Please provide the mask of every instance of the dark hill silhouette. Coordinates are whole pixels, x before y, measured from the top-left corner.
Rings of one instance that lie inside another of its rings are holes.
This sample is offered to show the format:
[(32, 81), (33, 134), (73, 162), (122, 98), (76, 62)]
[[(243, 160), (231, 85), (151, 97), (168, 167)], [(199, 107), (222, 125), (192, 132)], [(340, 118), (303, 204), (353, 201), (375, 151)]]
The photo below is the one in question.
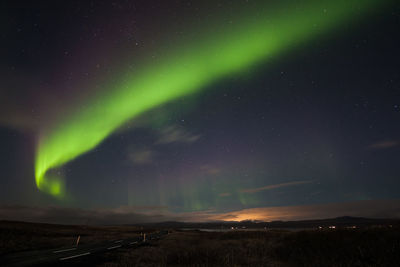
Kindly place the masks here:
[(339, 227), (350, 227), (354, 226), (359, 227), (400, 225), (400, 219), (394, 219), (368, 218), (345, 216), (340, 217), (324, 219), (289, 221), (274, 221), (268, 222), (247, 220), (238, 222), (234, 221), (223, 221), (199, 223), (191, 222), (183, 222), (171, 221), (156, 223), (141, 224), (141, 226), (156, 228), (173, 228), (177, 229), (182, 228), (211, 229), (232, 228), (230, 227), (259, 229), (270, 228), (313, 228), (334, 226)]

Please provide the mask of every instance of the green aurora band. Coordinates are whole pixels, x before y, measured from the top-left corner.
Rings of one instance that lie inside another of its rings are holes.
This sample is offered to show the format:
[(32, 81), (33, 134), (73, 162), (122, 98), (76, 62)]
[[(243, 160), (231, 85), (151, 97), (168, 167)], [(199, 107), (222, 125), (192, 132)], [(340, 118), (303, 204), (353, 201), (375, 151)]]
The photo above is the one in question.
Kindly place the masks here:
[(37, 144), (35, 166), (36, 185), (41, 190), (57, 197), (63, 197), (65, 193), (64, 180), (50, 170), (59, 167), (96, 147), (115, 130), (129, 120), (164, 103), (198, 91), (219, 79), (246, 70), (283, 52), (301, 45), (325, 32), (358, 18), (372, 10), (381, 1), (377, 0), (337, 0), (333, 1), (321, 0), (312, 0), (293, 6), (274, 13), (266, 8), (257, 11), (257, 15), (249, 13), (245, 18), (238, 19), (233, 26), (217, 31), (211, 30), (199, 40), (181, 44), (181, 48), (168, 52), (166, 56), (150, 64), (146, 64), (138, 71), (124, 73), (121, 81), (89, 100), (83, 108), (78, 108), (72, 113), (59, 120), (56, 124), (40, 133)]

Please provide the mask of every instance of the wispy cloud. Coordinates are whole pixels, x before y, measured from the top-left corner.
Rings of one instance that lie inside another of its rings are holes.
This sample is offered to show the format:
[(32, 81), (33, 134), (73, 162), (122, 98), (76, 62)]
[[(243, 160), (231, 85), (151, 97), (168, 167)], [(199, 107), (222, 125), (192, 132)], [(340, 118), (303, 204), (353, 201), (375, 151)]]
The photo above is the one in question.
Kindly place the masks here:
[(231, 193), (226, 192), (224, 193), (220, 193), (219, 196), (222, 197), (226, 197), (231, 196)]
[(314, 181), (310, 180), (307, 180), (303, 181), (298, 181), (283, 183), (265, 186), (261, 187), (245, 189), (240, 190), (241, 193), (256, 193), (262, 191), (271, 190), (284, 187), (294, 186), (312, 183)]
[[(134, 146), (130, 147), (127, 152), (127, 158), (129, 162), (138, 165), (147, 165), (153, 163), (161, 152), (157, 152), (157, 145), (163, 145), (175, 143), (185, 143), (187, 144), (195, 142), (202, 136), (200, 135), (193, 134), (183, 128), (183, 127), (175, 125), (170, 125), (170, 126), (163, 128), (157, 133), (156, 138), (153, 144), (149, 146), (140, 147)], [(216, 174), (219, 170), (210, 166), (205, 166), (202, 170), (210, 173), (211, 174)]]
[(149, 149), (140, 149), (138, 150), (132, 150), (128, 155), (128, 157), (129, 161), (134, 163), (135, 164), (140, 165), (151, 164), (153, 161), (155, 157), (155, 152)]
[(400, 145), (400, 143), (399, 141), (391, 140), (386, 140), (388, 141), (383, 141), (375, 143), (367, 147), (370, 149), (385, 149), (394, 147)]
[(197, 141), (201, 136), (202, 135), (196, 135), (191, 133), (187, 131), (181, 127), (174, 125), (173, 126), (169, 126), (161, 130), (160, 135), (158, 139), (155, 143), (158, 144), (162, 144), (181, 143), (192, 143)]
[(273, 207), (266, 207), (246, 209), (238, 211), (209, 215), (209, 220), (237, 221), (248, 220), (270, 221), (279, 220), (293, 220), (316, 219), (331, 218), (343, 216), (369, 217), (374, 218), (400, 218), (400, 200), (366, 200), (362, 201), (324, 204), (295, 206)]
[(206, 174), (210, 174), (212, 175), (219, 174), (221, 171), (221, 169), (217, 167), (210, 165), (207, 164), (207, 165), (200, 166), (200, 170)]

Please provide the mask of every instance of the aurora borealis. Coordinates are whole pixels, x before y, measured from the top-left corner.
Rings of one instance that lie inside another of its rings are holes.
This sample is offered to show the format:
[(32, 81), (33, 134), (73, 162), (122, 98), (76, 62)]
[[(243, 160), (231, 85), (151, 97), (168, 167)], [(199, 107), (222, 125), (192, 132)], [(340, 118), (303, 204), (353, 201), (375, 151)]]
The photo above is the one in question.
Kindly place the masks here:
[[(168, 214), (204, 212), (215, 218), (224, 213), (243, 216), (242, 209), (267, 210), (272, 207), (372, 200), (400, 197), (395, 191), (397, 167), (393, 162), (398, 152), (400, 104), (398, 90), (399, 78), (394, 66), (399, 53), (394, 50), (399, 38), (391, 38), (398, 22), (398, 12), (392, 1), (364, 0), (308, 1), (151, 1), (81, 3), (67, 1), (59, 8), (43, 5), (23, 7), (10, 4), (5, 9), (7, 58), (2, 65), (4, 80), (1, 93), (0, 130), (4, 141), (17, 156), (4, 156), (6, 181), (6, 203), (26, 205), (25, 197), (40, 205), (87, 208), (152, 207)], [(26, 146), (21, 153), (17, 144)]]
[[(126, 74), (127, 78), (122, 82), (114, 84), (98, 97), (86, 104), (84, 109), (79, 109), (66, 118), (61, 118), (53, 128), (44, 131), (39, 138), (35, 169), (36, 185), (41, 189), (55, 195), (61, 195), (63, 191), (62, 184), (57, 177), (46, 179), (46, 172), (67, 162), (95, 147), (118, 127), (128, 120), (148, 110), (168, 101), (194, 92), (203, 88), (208, 84), (227, 75), (243, 70), (258, 62), (274, 56), (281, 51), (297, 45), (322, 32), (327, 30), (336, 25), (341, 25), (358, 13), (356, 17), (362, 14), (372, 6), (375, 1), (365, 1), (359, 5), (357, 1), (311, 1), (304, 4), (301, 11), (291, 7), (285, 11), (281, 10), (275, 14), (271, 12), (263, 12), (252, 18), (238, 18), (238, 27), (222, 29), (223, 33), (219, 36), (211, 31), (205, 40), (196, 41), (202, 45), (189, 46), (185, 51), (171, 51), (168, 56), (133, 73)], [(183, 43), (177, 46), (182, 47)]]

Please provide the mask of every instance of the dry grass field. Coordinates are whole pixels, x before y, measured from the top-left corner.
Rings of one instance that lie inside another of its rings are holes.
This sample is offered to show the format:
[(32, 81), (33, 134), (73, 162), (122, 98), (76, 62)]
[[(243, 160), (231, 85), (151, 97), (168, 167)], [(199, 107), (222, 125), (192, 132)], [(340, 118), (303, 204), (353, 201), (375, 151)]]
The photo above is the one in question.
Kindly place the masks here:
[(400, 260), (400, 229), (339, 230), (309, 231), (292, 232), (280, 231), (256, 232), (257, 231), (217, 233), (191, 232), (175, 232), (162, 239), (147, 246), (143, 246), (133, 250), (122, 250), (109, 256), (108, 261), (99, 265), (105, 267), (130, 266), (317, 266), (399, 266)]
[[(343, 229), (311, 230), (294, 232), (281, 230), (255, 231), (205, 232), (172, 230), (170, 234), (158, 240), (153, 240), (137, 247), (117, 249), (111, 252), (81, 258), (64, 264), (68, 265), (112, 267), (141, 266), (319, 266), (399, 266), (400, 260), (400, 227), (385, 228)], [(81, 244), (89, 244), (97, 242), (135, 237), (143, 230), (137, 227), (124, 226), (110, 227), (67, 226), (59, 225), (18, 223), (19, 222), (0, 222), (0, 257), (11, 253), (42, 249), (51, 249), (70, 246), (75, 243), (77, 235), (81, 235)]]

